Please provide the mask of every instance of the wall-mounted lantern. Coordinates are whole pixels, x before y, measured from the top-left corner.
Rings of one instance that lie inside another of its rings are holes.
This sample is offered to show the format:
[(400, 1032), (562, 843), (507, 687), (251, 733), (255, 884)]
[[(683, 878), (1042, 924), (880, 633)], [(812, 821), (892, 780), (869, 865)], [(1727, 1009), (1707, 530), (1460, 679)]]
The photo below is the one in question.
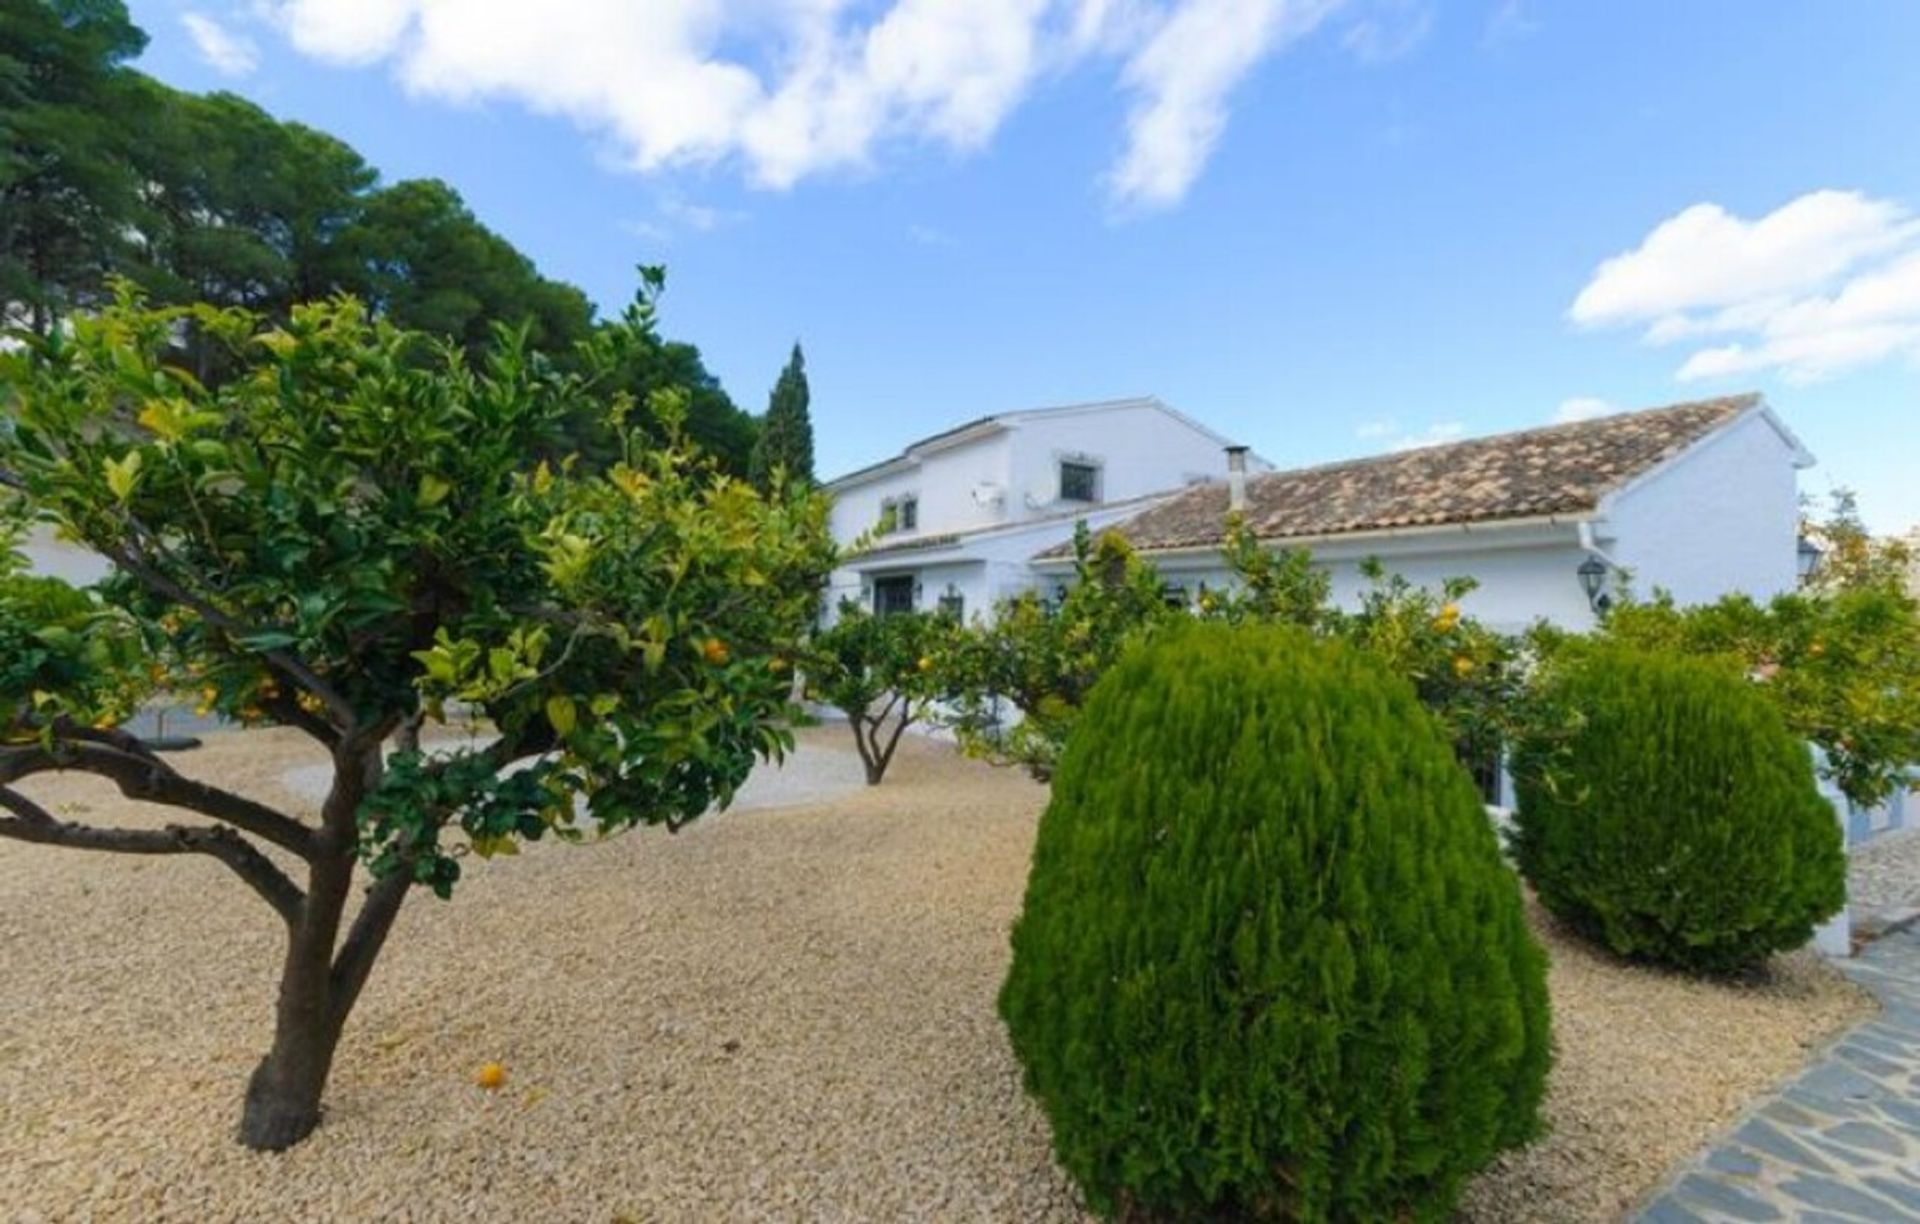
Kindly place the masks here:
[(1578, 567), (1577, 572), (1581, 586), (1592, 608), (1596, 611), (1603, 611), (1611, 605), (1611, 599), (1603, 592), (1609, 571), (1608, 565), (1596, 556), (1590, 555)]
[(1796, 560), (1798, 577), (1802, 583), (1810, 582), (1819, 571), (1825, 553), (1815, 542), (1803, 535), (1798, 539)]

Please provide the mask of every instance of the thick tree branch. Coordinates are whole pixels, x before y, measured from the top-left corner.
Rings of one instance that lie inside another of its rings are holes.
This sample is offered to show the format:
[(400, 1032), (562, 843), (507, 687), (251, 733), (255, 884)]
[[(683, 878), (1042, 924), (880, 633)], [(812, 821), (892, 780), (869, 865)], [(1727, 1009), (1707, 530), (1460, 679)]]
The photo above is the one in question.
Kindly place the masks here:
[(184, 776), (144, 749), (136, 752), (93, 740), (58, 738), (50, 749), (38, 742), (0, 747), (0, 787), (39, 773), (69, 770), (91, 773), (114, 782), (126, 797), (192, 810), (251, 833), (311, 861), (316, 854), (315, 833), (303, 823), (245, 797)]
[(304, 898), (299, 888), (255, 847), (231, 829), (225, 827), (168, 825), (161, 829), (106, 828), (61, 821), (19, 792), (0, 786), (0, 807), (14, 815), (0, 818), (0, 837), (38, 844), (136, 855), (203, 854), (220, 860), (261, 896), (290, 926), (298, 921)]
[[(105, 556), (156, 593), (188, 607), (239, 644), (239, 639), (257, 635), (260, 631), (225, 612), (210, 601), (189, 591), (150, 563), (146, 557), (117, 542), (93, 540), (89, 542)], [(354, 727), (357, 719), (351, 703), (303, 662), (281, 650), (256, 651), (283, 678), (312, 694), (326, 705), (340, 727)], [(132, 526), (141, 533), (147, 534), (136, 521)]]
[(378, 956), (400, 908), (413, 884), (410, 859), (404, 859), (393, 873), (372, 883), (330, 971), (329, 1002), (335, 1022), (340, 1024), (352, 1010)]
[(302, 708), (295, 698), (283, 692), (273, 697), (260, 699), (259, 706), (281, 724), (300, 730), (330, 749), (338, 745), (342, 737), (340, 730), (330, 722)]

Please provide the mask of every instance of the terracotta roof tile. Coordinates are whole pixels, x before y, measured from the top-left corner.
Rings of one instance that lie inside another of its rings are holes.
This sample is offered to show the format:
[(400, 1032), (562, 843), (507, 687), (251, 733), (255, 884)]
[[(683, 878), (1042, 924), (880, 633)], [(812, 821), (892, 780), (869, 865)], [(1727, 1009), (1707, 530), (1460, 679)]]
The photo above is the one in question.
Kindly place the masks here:
[[(1601, 498), (1759, 403), (1758, 394), (1743, 395), (1686, 403), (1314, 467), (1248, 476), (1246, 521), (1260, 539), (1315, 537), (1407, 527), (1493, 521), (1594, 511)], [(1209, 546), (1221, 541), (1228, 506), (1225, 483), (1209, 483), (1172, 498), (1115, 527), (1138, 549), (1146, 551)], [(1072, 555), (1068, 545), (1045, 550), (1040, 559)]]

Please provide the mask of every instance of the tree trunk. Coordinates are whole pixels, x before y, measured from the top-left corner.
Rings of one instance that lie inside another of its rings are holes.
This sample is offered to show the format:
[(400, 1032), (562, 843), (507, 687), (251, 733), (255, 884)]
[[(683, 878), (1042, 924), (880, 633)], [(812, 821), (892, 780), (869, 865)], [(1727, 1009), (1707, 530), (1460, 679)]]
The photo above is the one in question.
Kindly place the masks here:
[(283, 1002), (272, 1049), (259, 1064), (249, 1080), (239, 1132), (240, 1142), (254, 1150), (281, 1151), (304, 1139), (320, 1122), (322, 1096), (341, 1029), (325, 1013), (290, 1015), (285, 1005), (287, 989), (283, 984)]
[(363, 797), (378, 783), (381, 759), (378, 737), (369, 744), (344, 745), (335, 752), (335, 782), (322, 813), (322, 851), (311, 863), (308, 891), (297, 922), (290, 925), (278, 999), (274, 1043), (249, 1080), (238, 1136), (243, 1144), (256, 1150), (282, 1151), (310, 1135), (320, 1121), (322, 1096), (342, 1029), (409, 887), (406, 875), (379, 882), (370, 892), (336, 961), (335, 951), (355, 871), (353, 818)]

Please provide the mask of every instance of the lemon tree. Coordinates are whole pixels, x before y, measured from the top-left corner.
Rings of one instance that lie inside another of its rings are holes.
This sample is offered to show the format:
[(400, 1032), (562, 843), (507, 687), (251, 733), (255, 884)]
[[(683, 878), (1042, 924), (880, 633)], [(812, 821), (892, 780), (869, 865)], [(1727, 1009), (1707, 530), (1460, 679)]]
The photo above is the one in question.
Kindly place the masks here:
[[(115, 574), (92, 593), (14, 577), (0, 592), (0, 836), (87, 850), (213, 856), (263, 899), (287, 932), (273, 1038), (247, 1089), (239, 1137), (250, 1147), (284, 1149), (313, 1129), (336, 1043), (405, 899), (418, 887), (449, 896), (466, 853), (506, 853), (522, 841), (644, 824), (680, 825), (728, 801), (756, 761), (789, 748), (790, 658), (807, 629), (831, 554), (822, 501), (802, 491), (755, 492), (678, 443), (685, 394), (656, 392), (643, 416), (669, 425), (664, 446), (628, 427), (639, 406), (612, 389), (627, 350), (652, 342), (650, 301), (594, 335), (560, 373), (507, 330), (479, 364), (444, 343), (390, 327), (347, 298), (299, 307), (282, 327), (230, 309), (151, 309), (125, 288), (113, 305), (42, 337), (20, 334), (0, 355), (0, 508), (50, 525), (110, 559)], [(315, 819), (281, 810), (189, 774), (116, 726), (144, 684), (192, 691), (227, 718), (293, 728), (317, 741), (333, 763), (332, 785)], [(60, 769), (100, 774), (131, 796), (180, 811), (166, 828), (90, 826), (58, 820), (20, 784)], [(492, 725), (492, 741), (444, 753), (383, 752), (394, 731), (422, 716), (431, 724), (465, 710)], [(563, 426), (597, 412), (623, 444), (616, 461), (589, 470), (562, 457)], [(238, 373), (213, 390), (172, 363), (173, 345), (187, 327), (227, 349)]]
[(925, 720), (945, 683), (948, 659), (959, 627), (952, 617), (938, 613), (902, 613), (877, 617), (852, 601), (842, 601), (834, 624), (815, 635), (805, 655), (805, 686), (808, 697), (834, 707), (848, 719), (869, 785), (881, 783), (904, 733), (913, 724)]

